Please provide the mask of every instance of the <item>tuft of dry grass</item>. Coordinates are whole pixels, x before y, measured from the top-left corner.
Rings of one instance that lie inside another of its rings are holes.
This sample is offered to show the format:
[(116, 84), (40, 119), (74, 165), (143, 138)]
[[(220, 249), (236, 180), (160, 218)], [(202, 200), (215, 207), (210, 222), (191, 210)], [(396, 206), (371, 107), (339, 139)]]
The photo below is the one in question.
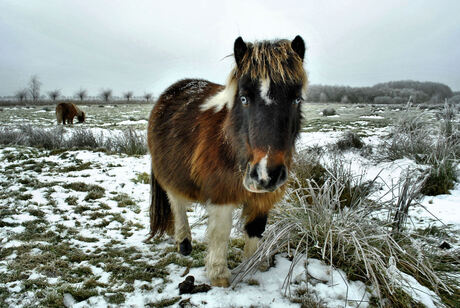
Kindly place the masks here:
[(458, 155), (460, 155), (460, 134), (459, 125), (454, 121), (456, 113), (454, 106), (450, 105), (446, 102), (441, 112), (437, 114), (438, 126), (432, 129), (425, 120), (427, 116), (426, 112), (422, 112), (417, 108), (413, 108), (408, 104), (405, 111), (401, 113), (394, 126), (389, 139), (386, 143), (384, 157), (391, 160), (399, 159), (405, 157), (413, 159), (417, 162), (430, 166), (429, 174), (421, 190), (423, 194), (432, 196), (442, 194), (447, 194), (457, 180), (456, 171), (458, 164)]
[[(292, 258), (292, 268), (305, 257), (321, 259), (332, 267), (341, 268), (347, 275), (347, 279), (360, 280), (373, 286), (379, 301), (386, 300), (399, 307), (410, 307), (412, 300), (407, 301), (410, 296), (396, 284), (389, 272), (393, 259), (397, 269), (416, 277), (419, 282), (429, 287), (439, 294), (440, 292), (451, 293), (449, 287), (442, 281), (431, 267), (429, 261), (424, 255), (423, 251), (414, 244), (412, 239), (401, 232), (393, 233), (395, 222), (391, 219), (382, 219), (382, 212), (395, 207), (395, 200), (391, 201), (386, 210), (383, 204), (365, 198), (365, 194), (357, 195), (353, 202), (353, 206), (342, 208), (343, 193), (351, 179), (346, 174), (341, 176), (329, 176), (321, 186), (307, 179), (301, 179), (306, 185), (299, 184), (300, 180), (288, 190), (286, 201), (273, 210), (273, 224), (268, 227), (255, 254), (236, 268), (232, 284), (235, 285), (256, 271), (260, 265), (277, 253), (287, 250)], [(409, 206), (416, 196), (420, 188), (420, 181), (405, 181), (405, 197), (400, 197), (401, 212), (406, 213), (402, 204)], [(289, 288), (292, 277), (292, 271), (286, 273), (285, 293), (290, 292)], [(334, 175), (334, 171), (329, 171), (330, 175)], [(400, 213), (399, 217), (406, 217)]]
[(49, 129), (28, 125), (24, 125), (13, 129), (4, 127), (0, 127), (0, 144), (9, 145), (21, 145), (42, 148), (53, 151), (65, 149), (89, 149), (100, 150), (109, 152), (124, 153), (130, 155), (143, 155), (147, 153), (146, 137), (144, 133), (138, 132), (132, 128), (127, 128), (122, 131), (120, 135), (104, 136), (102, 133), (98, 134), (91, 129), (79, 128), (72, 128), (70, 136), (65, 137), (66, 128), (60, 126), (55, 128)]
[(348, 131), (346, 131), (337, 142), (336, 145), (337, 148), (342, 151), (348, 150), (354, 148), (359, 149), (363, 148), (364, 144), (364, 143), (361, 138), (356, 132)]

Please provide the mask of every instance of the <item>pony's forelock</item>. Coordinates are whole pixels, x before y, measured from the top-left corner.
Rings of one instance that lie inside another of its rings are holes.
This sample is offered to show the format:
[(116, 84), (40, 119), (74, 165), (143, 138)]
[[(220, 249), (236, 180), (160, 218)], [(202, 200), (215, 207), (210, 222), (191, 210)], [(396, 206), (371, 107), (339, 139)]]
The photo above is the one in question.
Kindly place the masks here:
[(257, 41), (253, 43), (247, 43), (248, 50), (234, 72), (236, 80), (244, 76), (248, 76), (253, 80), (258, 80), (269, 79), (275, 83), (279, 84), (284, 83), (291, 83), (302, 84), (307, 83), (307, 76), (303, 64), (303, 59), (291, 48), (291, 41), (287, 40), (279, 40), (275, 41)]

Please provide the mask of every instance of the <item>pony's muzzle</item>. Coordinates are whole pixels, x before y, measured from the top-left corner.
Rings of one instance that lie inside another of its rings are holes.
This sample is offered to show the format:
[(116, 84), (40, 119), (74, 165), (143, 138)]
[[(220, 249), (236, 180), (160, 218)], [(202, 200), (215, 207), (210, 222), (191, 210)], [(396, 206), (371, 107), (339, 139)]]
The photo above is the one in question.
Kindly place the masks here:
[(266, 165), (258, 163), (254, 165), (248, 163), (245, 174), (243, 182), (244, 188), (251, 192), (258, 193), (272, 192), (274, 191), (284, 184), (287, 180), (288, 171), (286, 165), (279, 165), (275, 167), (268, 168)]

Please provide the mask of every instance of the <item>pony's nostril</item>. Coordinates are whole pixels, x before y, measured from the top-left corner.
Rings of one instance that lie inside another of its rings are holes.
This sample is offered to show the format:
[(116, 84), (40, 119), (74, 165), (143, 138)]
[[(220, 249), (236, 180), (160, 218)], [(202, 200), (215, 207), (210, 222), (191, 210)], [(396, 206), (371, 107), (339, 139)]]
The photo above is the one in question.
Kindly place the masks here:
[(284, 166), (282, 166), (278, 179), (278, 183), (284, 183), (287, 179), (287, 168)]
[(271, 172), (271, 176), (272, 180), (270, 184), (270, 186), (277, 188), (278, 187), (283, 184), (284, 184), (287, 179), (287, 168), (283, 165), (281, 166), (279, 166)]
[(257, 165), (255, 166), (254, 167), (250, 169), (250, 175), (249, 173), (250, 178), (256, 181), (258, 181), (259, 180), (257, 168)]

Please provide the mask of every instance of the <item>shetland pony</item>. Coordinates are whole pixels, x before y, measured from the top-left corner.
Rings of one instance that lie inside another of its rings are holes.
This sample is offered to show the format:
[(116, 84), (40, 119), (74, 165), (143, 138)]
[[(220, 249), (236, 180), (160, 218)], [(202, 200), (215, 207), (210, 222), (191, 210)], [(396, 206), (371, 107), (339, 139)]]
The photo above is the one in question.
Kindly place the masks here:
[(77, 116), (78, 122), (81, 123), (85, 121), (85, 113), (78, 108), (75, 104), (71, 103), (59, 103), (56, 107), (56, 112), (57, 124), (69, 124), (73, 124), (73, 120), (75, 116)]
[(245, 224), (245, 238), (244, 257), (250, 257), (255, 251), (266, 225), (268, 212), (284, 194), (296, 138), (299, 133), (301, 118), (301, 106), (306, 96), (307, 76), (303, 66), (305, 47), (303, 39), (297, 35), (293, 41), (283, 40), (245, 43), (240, 36), (234, 43), (234, 57), (236, 65), (230, 74), (225, 86), (204, 80), (190, 79), (182, 80), (170, 86), (159, 98), (150, 114), (148, 126), (148, 145), (152, 164), (151, 177), (150, 238), (166, 233), (173, 234), (178, 245), (178, 250), (184, 255), (191, 254), (191, 233), (186, 213), (187, 206), (194, 201), (205, 204), (209, 213), (207, 233), (208, 239), (208, 251), (206, 259), (206, 272), (213, 286), (229, 287), (230, 272), (227, 266), (227, 253), (229, 236), (232, 226), (232, 212), (235, 207), (242, 205)]

